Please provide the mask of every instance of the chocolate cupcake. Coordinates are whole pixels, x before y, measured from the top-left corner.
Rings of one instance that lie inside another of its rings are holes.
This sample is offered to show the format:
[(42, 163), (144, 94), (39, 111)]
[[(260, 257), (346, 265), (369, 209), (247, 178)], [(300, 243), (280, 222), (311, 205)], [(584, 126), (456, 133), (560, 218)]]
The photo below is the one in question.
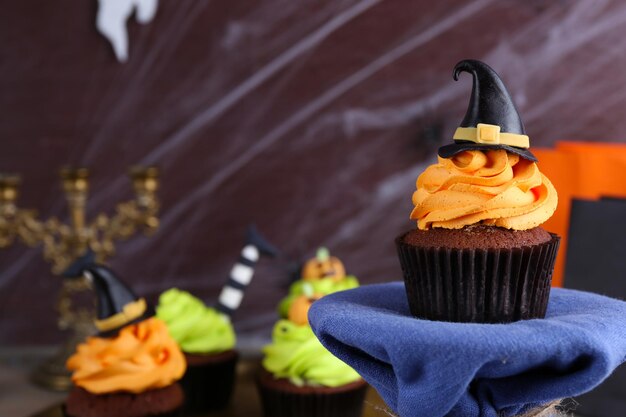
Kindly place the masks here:
[(241, 305), (247, 287), (252, 281), (255, 265), (262, 256), (273, 257), (279, 252), (252, 225), (248, 227), (245, 243), (233, 267), (214, 307), (205, 306), (204, 302), (187, 292), (172, 288), (160, 295), (157, 316), (166, 322), (172, 336), (178, 343), (185, 355), (187, 363), (187, 370), (181, 382), (185, 392), (185, 412), (189, 414), (204, 413), (226, 408), (230, 402), (236, 378), (236, 367), (239, 355), (235, 349), (236, 339), (231, 317)]
[(258, 387), (261, 398), (265, 416), (288, 417), (296, 416), (301, 417), (361, 417), (364, 399), (367, 389), (367, 383), (362, 379), (337, 387), (311, 386), (313, 385), (296, 386), (285, 378), (277, 378), (271, 373), (263, 369), (258, 378)]
[(164, 388), (151, 390), (138, 394), (124, 392), (96, 395), (82, 388), (74, 388), (69, 394), (64, 407), (64, 414), (69, 417), (96, 417), (100, 416), (105, 417), (115, 416), (120, 417), (154, 416), (167, 417), (176, 417), (181, 416), (182, 405), (184, 396), (182, 389), (179, 384), (173, 384)]
[(98, 337), (91, 337), (77, 347), (77, 352), (68, 359), (66, 367), (73, 372), (72, 379), (75, 386), (70, 393), (63, 407), (67, 417), (137, 417), (150, 416), (167, 417), (180, 415), (184, 398), (182, 389), (177, 382), (185, 372), (185, 360), (177, 344), (170, 336), (164, 322), (152, 316), (152, 311), (143, 298), (139, 298), (110, 271), (105, 266), (94, 264), (90, 256), (83, 257), (65, 273), (70, 276), (85, 275), (92, 283), (97, 295), (98, 317), (95, 323), (99, 331)]
[(264, 348), (263, 368), (257, 378), (257, 385), (265, 417), (359, 417), (362, 412), (363, 404), (368, 385), (352, 368), (334, 356), (323, 347), (311, 330), (307, 317), (308, 309), (315, 298), (302, 295), (293, 300), (287, 318), (279, 320), (274, 327), (272, 343)]
[(166, 322), (171, 336), (176, 340), (184, 354), (187, 365), (187, 369), (181, 381), (186, 397), (184, 409), (191, 413), (223, 409), (229, 404), (235, 381), (235, 372), (239, 354), (235, 349), (236, 339), (234, 330), (228, 316), (206, 305), (200, 300), (187, 292), (176, 289), (171, 289), (160, 295), (156, 316)]
[(535, 157), (529, 149), (529, 140), (515, 107), (504, 85), (496, 73), (484, 63), (466, 59), (455, 66), (454, 79), (463, 71), (472, 73), (474, 84), (470, 103), (465, 117), (454, 136), (454, 143), (440, 148), (438, 163), (428, 167), (418, 178), (413, 200), (415, 207), (410, 217), (417, 222), (417, 228), (398, 237), (396, 241), (410, 308), (413, 315), (422, 319), (463, 322), (502, 323), (545, 316), (555, 260), (560, 238), (538, 227), (556, 210), (557, 194), (550, 181), (538, 169)]

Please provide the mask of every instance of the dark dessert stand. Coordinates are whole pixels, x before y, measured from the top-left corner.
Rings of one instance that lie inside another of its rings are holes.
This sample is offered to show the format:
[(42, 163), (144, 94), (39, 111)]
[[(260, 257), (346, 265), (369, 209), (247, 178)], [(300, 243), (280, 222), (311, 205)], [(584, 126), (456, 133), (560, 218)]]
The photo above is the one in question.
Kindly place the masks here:
[[(237, 370), (237, 380), (233, 398), (229, 407), (224, 410), (200, 415), (196, 416), (219, 417), (261, 417), (262, 415), (260, 402), (254, 378), (259, 369), (259, 364), (258, 360), (244, 360), (239, 363)], [(386, 406), (375, 390), (370, 387), (368, 391), (364, 406), (363, 417), (379, 417), (386, 414), (381, 410), (387, 410)], [(64, 417), (61, 403), (33, 415), (32, 417)]]

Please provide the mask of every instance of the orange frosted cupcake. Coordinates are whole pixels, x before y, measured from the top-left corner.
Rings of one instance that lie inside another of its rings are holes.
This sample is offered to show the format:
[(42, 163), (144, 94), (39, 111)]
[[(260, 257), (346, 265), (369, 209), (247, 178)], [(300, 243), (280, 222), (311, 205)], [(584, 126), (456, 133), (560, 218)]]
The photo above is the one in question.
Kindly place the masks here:
[(75, 262), (65, 274), (69, 277), (86, 276), (91, 282), (97, 297), (98, 319), (94, 322), (99, 331), (98, 337), (91, 337), (77, 347), (77, 351), (68, 359), (67, 368), (73, 372), (72, 379), (75, 386), (70, 392), (64, 406), (64, 414), (68, 417), (169, 417), (180, 416), (184, 402), (184, 393), (177, 381), (181, 379), (186, 369), (185, 359), (176, 342), (170, 335), (164, 322), (153, 316), (153, 311), (143, 298), (138, 297), (106, 267), (94, 263), (89, 254)]
[(470, 104), (465, 117), (454, 136), (454, 143), (439, 148), (438, 163), (430, 166), (418, 177), (416, 190), (412, 199), (415, 206), (410, 217), (417, 222), (417, 228), (396, 238), (410, 309), (414, 316), (426, 319), (459, 322), (504, 322), (543, 317), (546, 311), (553, 269), (560, 238), (538, 227), (556, 210), (557, 193), (547, 177), (538, 170), (536, 158), (529, 149), (529, 139), (515, 107), (504, 85), (496, 73), (484, 63), (466, 59), (455, 66), (454, 79), (463, 71), (472, 73), (474, 82)]
[(184, 399), (182, 388), (176, 381), (182, 377), (185, 369), (185, 360), (176, 343), (168, 334), (165, 323), (154, 317), (135, 324), (124, 327), (117, 336), (110, 338), (91, 337), (83, 344), (79, 345), (77, 351), (68, 361), (67, 367), (74, 372), (72, 379), (76, 386), (71, 391), (65, 404), (65, 414), (69, 417), (131, 417), (154, 416), (167, 417), (180, 415)]

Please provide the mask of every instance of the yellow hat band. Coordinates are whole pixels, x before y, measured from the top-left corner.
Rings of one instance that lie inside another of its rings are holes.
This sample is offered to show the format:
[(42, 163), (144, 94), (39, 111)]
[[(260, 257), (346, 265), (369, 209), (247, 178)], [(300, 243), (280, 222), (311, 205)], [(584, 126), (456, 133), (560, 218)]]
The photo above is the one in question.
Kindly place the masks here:
[(101, 332), (105, 332), (125, 325), (141, 316), (145, 312), (147, 307), (145, 299), (142, 298), (133, 302), (126, 304), (121, 312), (102, 320), (95, 320), (95, 327)]
[(476, 127), (459, 127), (457, 128), (453, 137), (454, 140), (464, 140), (487, 145), (506, 145), (528, 149), (530, 146), (529, 137), (526, 135), (503, 132), (500, 131), (500, 125), (483, 124), (479, 123)]

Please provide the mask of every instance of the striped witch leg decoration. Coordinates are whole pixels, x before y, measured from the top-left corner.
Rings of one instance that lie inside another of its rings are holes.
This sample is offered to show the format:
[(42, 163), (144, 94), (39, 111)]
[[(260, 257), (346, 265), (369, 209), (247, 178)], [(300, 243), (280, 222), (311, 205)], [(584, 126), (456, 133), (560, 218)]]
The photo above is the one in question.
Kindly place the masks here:
[(229, 316), (231, 316), (240, 306), (246, 289), (253, 277), (254, 273), (254, 267), (261, 256), (274, 257), (279, 253), (270, 243), (268, 243), (252, 224), (248, 229), (246, 243), (237, 262), (230, 271), (229, 279), (222, 289), (217, 304), (216, 309)]

